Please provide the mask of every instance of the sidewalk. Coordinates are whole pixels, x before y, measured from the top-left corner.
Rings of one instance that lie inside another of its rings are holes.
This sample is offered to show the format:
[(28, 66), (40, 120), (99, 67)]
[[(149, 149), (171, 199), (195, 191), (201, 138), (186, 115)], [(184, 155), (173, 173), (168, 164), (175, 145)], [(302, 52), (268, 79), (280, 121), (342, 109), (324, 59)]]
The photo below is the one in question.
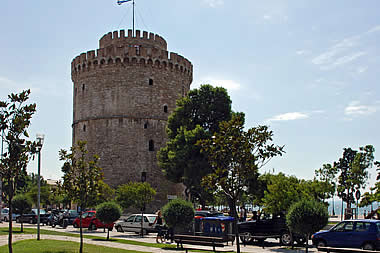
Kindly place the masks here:
[[(116, 248), (146, 252), (161, 253), (166, 252), (166, 253), (170, 252), (170, 249), (166, 249), (151, 247), (133, 245), (129, 244), (125, 244), (109, 241), (100, 241), (89, 239), (84, 238), (84, 243), (87, 244), (99, 245), (107, 247)], [(240, 245), (241, 252), (252, 253), (284, 252), (294, 253), (299, 252), (305, 252), (304, 248), (299, 248), (293, 250), (278, 246), (274, 246), (262, 248), (262, 247), (250, 245), (246, 246)], [(47, 239), (54, 240), (58, 240), (79, 242), (79, 238), (67, 236), (45, 235), (41, 234), (41, 240)], [(13, 235), (13, 242), (21, 240), (30, 239), (36, 239), (36, 234), (23, 234), (21, 235)], [(0, 236), (0, 246), (7, 245), (8, 241), (8, 236), (7, 235), (3, 236)], [(228, 250), (236, 252), (236, 245), (232, 246), (231, 245), (220, 249), (220, 251), (228, 251)], [(154, 243), (155, 239), (154, 237), (148, 237), (144, 238), (139, 238), (142, 240), (135, 240), (138, 241), (143, 241), (150, 242)], [(211, 247), (196, 246), (196, 248), (202, 249), (202, 248), (210, 250)], [(308, 252), (316, 252), (316, 248), (310, 248)], [(183, 250), (177, 250), (176, 248), (175, 252), (179, 253), (186, 252)]]

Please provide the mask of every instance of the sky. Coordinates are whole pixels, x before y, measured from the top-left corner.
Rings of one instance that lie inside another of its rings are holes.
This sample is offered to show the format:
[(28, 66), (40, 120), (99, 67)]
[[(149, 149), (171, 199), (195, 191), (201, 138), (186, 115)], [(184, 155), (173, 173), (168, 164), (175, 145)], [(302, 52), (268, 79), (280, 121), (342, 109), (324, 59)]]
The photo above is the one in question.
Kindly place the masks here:
[[(380, 138), (378, 132), (378, 125), (380, 117), (380, 100), (378, 80), (380, 65), (380, 2), (376, 0), (357, 1), (353, 0), (316, 1), (294, 0), (234, 0), (187, 0), (136, 0), (136, 29), (152, 32), (160, 35), (167, 40), (169, 51), (179, 53), (191, 61), (194, 68), (192, 88), (196, 88), (205, 83), (226, 87), (233, 103), (233, 110), (246, 113), (246, 128), (266, 124), (273, 130), (274, 144), (285, 145), (285, 154), (270, 161), (261, 171), (281, 172), (301, 178), (312, 179), (315, 170), (340, 158), (346, 146), (355, 149), (371, 143), (377, 150), (374, 160), (380, 160)], [(5, 100), (8, 94), (30, 88), (32, 93), (29, 101), (37, 104), (37, 111), (33, 118), (29, 131), (32, 138), (38, 133), (45, 133), (45, 142), (42, 151), (42, 164), (41, 173), (44, 178), (59, 179), (62, 175), (58, 152), (62, 148), (67, 149), (71, 146), (73, 86), (71, 79), (71, 60), (82, 52), (97, 49), (100, 37), (109, 32), (132, 27), (132, 3), (117, 5), (116, 0), (96, 0), (34, 1), (20, 0), (16, 1), (3, 1), (0, 7), (0, 100)], [(37, 163), (35, 159), (29, 164), (28, 172), (37, 172)], [(375, 180), (375, 168), (370, 168), (371, 185)]]

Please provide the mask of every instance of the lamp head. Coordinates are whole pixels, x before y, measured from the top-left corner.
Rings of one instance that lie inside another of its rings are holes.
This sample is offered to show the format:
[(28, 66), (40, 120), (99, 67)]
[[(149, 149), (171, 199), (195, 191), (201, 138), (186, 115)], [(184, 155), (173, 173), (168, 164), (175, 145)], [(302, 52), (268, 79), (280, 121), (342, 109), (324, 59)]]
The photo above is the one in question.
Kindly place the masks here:
[(36, 139), (37, 149), (40, 150), (41, 150), (42, 147), (44, 142), (44, 134), (38, 134), (36, 135)]

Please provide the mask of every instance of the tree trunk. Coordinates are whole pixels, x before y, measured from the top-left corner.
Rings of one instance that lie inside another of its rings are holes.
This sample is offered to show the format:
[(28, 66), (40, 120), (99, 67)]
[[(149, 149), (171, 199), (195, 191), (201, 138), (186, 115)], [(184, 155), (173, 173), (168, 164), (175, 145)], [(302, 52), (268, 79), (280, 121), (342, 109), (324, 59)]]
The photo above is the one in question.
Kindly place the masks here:
[(107, 242), (109, 239), (109, 235), (110, 229), (107, 229)]
[(8, 177), (9, 195), (9, 200), (8, 198), (9, 204), (8, 202), (9, 208), (9, 230), (8, 245), (9, 253), (13, 253), (12, 244), (12, 221), (13, 209), (11, 203), (12, 203), (13, 195), (13, 186), (12, 181), (10, 177)]
[(24, 232), (23, 229), (23, 222), (21, 222), (21, 232), (23, 233)]
[(80, 218), (79, 219), (80, 223), (79, 221), (80, 231), (80, 251), (78, 252), (83, 253), (83, 238), (82, 223), (82, 207), (81, 209), (80, 216), (79, 216)]
[(305, 243), (306, 247), (305, 245), (306, 249), (305, 247), (305, 252), (308, 253), (308, 244), (309, 238), (309, 234), (307, 234), (306, 239), (306, 245)]
[(230, 212), (232, 217), (234, 217), (234, 222), (235, 233), (235, 237), (237, 248), (237, 253), (240, 253), (240, 249), (239, 234), (237, 223), (238, 221), (238, 215), (236, 209), (236, 200), (232, 199), (229, 199), (228, 202), (229, 202)]

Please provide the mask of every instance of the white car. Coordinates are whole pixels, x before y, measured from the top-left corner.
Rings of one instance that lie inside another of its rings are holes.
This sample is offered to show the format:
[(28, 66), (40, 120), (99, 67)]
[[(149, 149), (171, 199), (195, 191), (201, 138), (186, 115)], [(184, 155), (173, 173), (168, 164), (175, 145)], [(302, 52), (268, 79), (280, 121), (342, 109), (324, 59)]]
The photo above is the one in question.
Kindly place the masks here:
[[(5, 222), (9, 221), (9, 208), (2, 208), (1, 211), (1, 215), (0, 217), (1, 221), (5, 221)], [(13, 213), (12, 215), (13, 219), (11, 220), (16, 220), (16, 216), (17, 217), (20, 215)]]
[[(128, 217), (128, 218), (121, 221), (116, 222), (115, 225), (115, 229), (119, 232), (132, 232), (141, 233), (141, 214), (133, 214)], [(158, 215), (154, 214), (144, 214), (143, 229), (143, 234), (147, 234), (151, 232), (157, 232), (156, 228), (154, 223)]]

